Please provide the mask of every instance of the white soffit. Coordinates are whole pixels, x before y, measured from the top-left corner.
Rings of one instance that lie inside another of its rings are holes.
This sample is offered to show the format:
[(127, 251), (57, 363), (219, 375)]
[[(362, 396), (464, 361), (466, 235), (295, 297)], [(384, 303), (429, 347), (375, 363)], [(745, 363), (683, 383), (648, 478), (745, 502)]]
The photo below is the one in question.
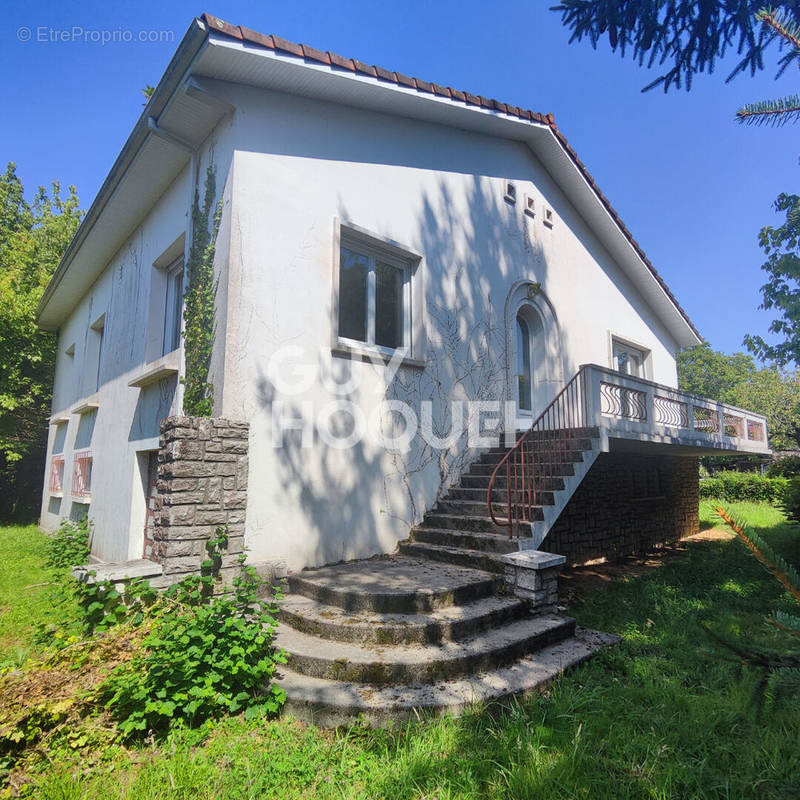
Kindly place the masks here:
[(137, 227), (149, 209), (174, 180), (188, 160), (188, 154), (181, 156), (176, 147), (157, 137), (149, 136), (126, 172), (61, 278), (57, 288), (41, 311), (38, 321), (39, 327), (55, 330), (106, 267), (123, 242)]

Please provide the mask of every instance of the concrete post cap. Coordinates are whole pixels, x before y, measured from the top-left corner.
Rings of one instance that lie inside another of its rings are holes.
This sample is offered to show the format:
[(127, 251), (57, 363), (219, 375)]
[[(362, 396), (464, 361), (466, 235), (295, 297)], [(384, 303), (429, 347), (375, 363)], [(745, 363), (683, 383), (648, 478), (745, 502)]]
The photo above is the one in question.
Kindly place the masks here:
[(564, 565), (566, 562), (566, 556), (535, 550), (525, 550), (503, 555), (501, 558), (503, 562), (509, 565), (525, 569), (536, 570), (542, 570)]

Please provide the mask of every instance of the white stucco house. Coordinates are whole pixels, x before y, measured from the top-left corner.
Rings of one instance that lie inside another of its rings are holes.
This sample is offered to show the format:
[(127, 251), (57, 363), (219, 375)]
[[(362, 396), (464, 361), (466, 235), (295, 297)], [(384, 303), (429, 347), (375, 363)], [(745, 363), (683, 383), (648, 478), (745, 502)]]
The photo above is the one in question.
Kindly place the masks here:
[[(486, 518), (485, 487), (461, 480), (475, 460), (493, 449), (479, 434), (526, 429), (580, 370), (578, 427), (593, 431), (592, 457), (544, 503), (552, 508), (540, 518), (500, 509), (500, 524), (542, 522), (532, 541), (543, 548), (598, 455), (639, 460), (609, 491), (616, 501), (669, 497), (670, 459), (695, 465), (698, 454), (724, 449), (763, 452), (768, 446), (763, 418), (677, 393), (676, 352), (701, 341), (697, 330), (556, 126), (553, 118), (251, 31), (206, 15), (193, 21), (75, 236), (40, 304), (37, 324), (59, 336), (41, 523), (46, 530), (87, 513), (94, 527), (93, 554), (99, 562), (159, 561), (152, 547), (159, 483), (180, 473), (159, 474), (161, 420), (183, 414), (184, 340), (181, 335), (187, 257), (193, 233), (192, 204), (212, 169), (220, 212), (214, 264), (217, 279), (214, 346), (210, 364), (214, 418), (243, 424), (247, 462), (241, 469), (183, 475), (189, 490), (218, 475), (238, 512), (229, 518), (254, 562), (282, 562), (291, 571), (394, 551), (451, 490), (462, 491), (474, 517)], [(185, 543), (169, 552), (185, 567), (201, 551)], [(215, 521), (194, 516), (182, 524), (204, 532)], [(415, 552), (446, 545), (418, 536)], [(452, 440), (433, 446), (421, 432), (444, 439), (460, 420)], [(636, 487), (641, 474), (655, 476), (653, 486)], [(420, 431), (404, 443), (408, 425)], [(562, 552), (571, 533), (562, 529)]]

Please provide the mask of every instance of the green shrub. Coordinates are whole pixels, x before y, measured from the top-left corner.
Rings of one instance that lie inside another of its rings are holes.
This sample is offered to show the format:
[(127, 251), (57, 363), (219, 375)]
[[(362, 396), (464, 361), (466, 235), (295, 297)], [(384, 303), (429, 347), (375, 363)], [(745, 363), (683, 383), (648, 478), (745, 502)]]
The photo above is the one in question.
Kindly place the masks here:
[(700, 481), (700, 498), (705, 499), (714, 499), (732, 502), (741, 501), (778, 503), (782, 492), (788, 480), (784, 478), (769, 478), (756, 473), (744, 473), (729, 471), (722, 471), (711, 477)]
[(800, 476), (787, 480), (781, 492), (778, 503), (779, 506), (789, 519), (800, 522)]
[(223, 591), (219, 574), (222, 550), (227, 544), (226, 534), (221, 530), (207, 545), (209, 558), (203, 563), (203, 575), (188, 577), (168, 591), (154, 609), (152, 630), (144, 642), (143, 652), (113, 672), (102, 689), (101, 696), (125, 737), (165, 729), (176, 720), (194, 726), (211, 717), (245, 710), (248, 715), (264, 712), (275, 713), (284, 701), (285, 693), (272, 682), (277, 663), (285, 663), (285, 656), (272, 645), (276, 628), (277, 593), (268, 601), (260, 601), (258, 597), (262, 582), (253, 568), (244, 566), (244, 555), (240, 559), (240, 574), (233, 582), (232, 591)]
[[(85, 582), (78, 582), (74, 592), (74, 596), (80, 610), (83, 631), (84, 635), (90, 636), (96, 632), (104, 631), (124, 621), (129, 621), (135, 625), (141, 624), (147, 610), (156, 602), (158, 595), (157, 591), (151, 588), (148, 581), (140, 578), (127, 582), (121, 592), (110, 580)], [(94, 578), (95, 572), (89, 572), (90, 577)]]
[(777, 477), (792, 478), (796, 476), (800, 476), (800, 457), (796, 456), (787, 456), (778, 459), (771, 464), (767, 471), (767, 476), (772, 477)]
[(90, 550), (90, 527), (87, 516), (77, 523), (69, 520), (63, 521), (58, 529), (49, 538), (46, 544), (46, 565), (53, 569), (67, 569), (71, 567), (85, 564), (89, 558)]

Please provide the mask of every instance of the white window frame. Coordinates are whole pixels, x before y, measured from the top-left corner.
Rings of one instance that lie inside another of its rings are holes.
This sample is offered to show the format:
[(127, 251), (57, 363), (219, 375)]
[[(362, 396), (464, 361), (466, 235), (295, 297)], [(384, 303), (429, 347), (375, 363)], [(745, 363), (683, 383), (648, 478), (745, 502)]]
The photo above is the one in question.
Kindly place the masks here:
[(97, 345), (96, 349), (97, 353), (96, 363), (95, 378), (93, 393), (99, 391), (101, 384), (101, 371), (103, 358), (106, 318), (106, 314), (104, 311), (89, 327), (97, 334)]
[(652, 380), (651, 359), (651, 350), (639, 343), (638, 343), (609, 331), (609, 361), (610, 367), (617, 372), (617, 364), (614, 352), (615, 347), (620, 347), (635, 351), (641, 355), (642, 375), (631, 375), (631, 377)]
[[(332, 334), (332, 348), (335, 352), (353, 354), (376, 354), (385, 358), (391, 358), (399, 353), (407, 364), (422, 366), (424, 336), (421, 309), (422, 291), (420, 269), (422, 255), (392, 240), (380, 237), (355, 225), (335, 220), (333, 271)], [(339, 286), (342, 246), (368, 258), (367, 289), (367, 342), (339, 336)], [(403, 291), (403, 345), (397, 349), (375, 343), (376, 304), (376, 265), (379, 260), (404, 272)]]
[[(179, 349), (181, 340), (183, 298), (184, 290), (183, 284), (184, 272), (184, 258), (182, 254), (168, 266), (165, 271), (166, 282), (165, 293), (165, 302), (161, 350), (162, 356)], [(172, 295), (175, 279), (179, 274), (181, 278), (181, 296), (176, 304)], [(167, 336), (175, 332), (175, 325), (177, 325), (177, 341), (174, 347), (168, 347)]]

